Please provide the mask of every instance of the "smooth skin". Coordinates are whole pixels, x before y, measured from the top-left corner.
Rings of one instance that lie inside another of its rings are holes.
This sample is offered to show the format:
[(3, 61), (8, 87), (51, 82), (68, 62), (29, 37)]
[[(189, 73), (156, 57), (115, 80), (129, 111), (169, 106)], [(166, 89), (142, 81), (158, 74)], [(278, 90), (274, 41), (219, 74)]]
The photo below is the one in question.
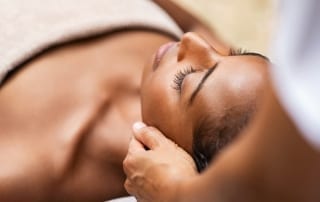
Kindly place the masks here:
[[(194, 169), (189, 161), (185, 160), (185, 153), (172, 142), (168, 141), (158, 130), (152, 127), (136, 127), (134, 133), (124, 165), (127, 176), (125, 185), (128, 192), (137, 197), (139, 202), (180, 202), (194, 202), (198, 201), (207, 202), (217, 201), (222, 202), (241, 201), (245, 202), (252, 201), (293, 201), (316, 202), (320, 200), (320, 195), (318, 189), (320, 185), (320, 154), (309, 145), (305, 141), (280, 104), (270, 81), (266, 85), (266, 96), (264, 96), (262, 107), (248, 129), (243, 133), (241, 138), (219, 155), (215, 163), (211, 164), (207, 171), (200, 175), (196, 174), (190, 174)], [(152, 149), (145, 151), (144, 145)]]
[[(123, 187), (125, 176), (122, 167), (122, 163), (127, 152), (131, 136), (130, 127), (136, 120), (141, 120), (140, 109), (140, 84), (143, 67), (146, 61), (162, 44), (175, 40), (170, 36), (148, 30), (137, 29), (120, 31), (61, 45), (46, 51), (27, 62), (1, 87), (0, 100), (0, 201), (102, 201), (121, 196), (129, 195)], [(177, 22), (185, 32), (192, 30), (206, 33), (213, 41), (217, 41), (214, 36), (210, 35), (210, 31), (191, 15), (169, 1), (163, 1), (161, 5), (177, 8), (179, 16)]]
[[(220, 154), (204, 173), (200, 175), (196, 173), (194, 165), (190, 157), (172, 141), (167, 139), (157, 128), (136, 124), (133, 131), (134, 135), (130, 143), (129, 150), (124, 163), (124, 169), (127, 175), (125, 186), (128, 192), (136, 197), (139, 202), (199, 202), (212, 202), (217, 201), (221, 202), (242, 201), (246, 202), (253, 201), (280, 201), (291, 201), (316, 202), (320, 201), (320, 194), (318, 189), (320, 185), (320, 153), (310, 146), (302, 137), (301, 132), (297, 129), (279, 101), (270, 79), (265, 86), (265, 95), (262, 100), (262, 104), (255, 118), (248, 128), (242, 133), (240, 138)], [(166, 1), (158, 1), (165, 6)]]
[(142, 79), (141, 90), (142, 116), (144, 122), (149, 125), (156, 127), (168, 137), (191, 154), (193, 149), (194, 137), (198, 135), (196, 131), (203, 125), (213, 124), (217, 123), (217, 128), (224, 128), (233, 123), (236, 117), (245, 116), (249, 113), (253, 113), (258, 104), (258, 99), (263, 93), (263, 85), (266, 78), (268, 66), (268, 62), (265, 58), (254, 55), (247, 55), (250, 53), (237, 53), (225, 55), (221, 50), (216, 47), (212, 46), (205, 40), (197, 34), (189, 32), (182, 37), (181, 41), (170, 46), (170, 47), (161, 58), (154, 57), (145, 67)]
[[(125, 176), (122, 170), (122, 162), (126, 154), (131, 135), (130, 126), (136, 119), (140, 119), (140, 100), (139, 91), (143, 65), (146, 59), (162, 44), (172, 40), (168, 37), (160, 34), (137, 30), (112, 34), (64, 45), (47, 52), (28, 63), (19, 71), (0, 89), (0, 126), (1, 130), (0, 141), (0, 163), (0, 201), (102, 201), (116, 197), (127, 195), (123, 187)], [(141, 39), (145, 42), (145, 46), (141, 47)]]

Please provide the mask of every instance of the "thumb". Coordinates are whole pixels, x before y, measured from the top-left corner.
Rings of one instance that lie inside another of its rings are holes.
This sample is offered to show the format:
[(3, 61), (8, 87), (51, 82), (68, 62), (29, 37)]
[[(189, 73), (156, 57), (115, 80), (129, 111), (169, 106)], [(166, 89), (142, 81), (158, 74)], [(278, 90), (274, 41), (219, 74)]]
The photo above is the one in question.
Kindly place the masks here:
[(145, 145), (142, 145), (138, 140), (137, 141), (135, 137), (132, 137), (132, 138), (129, 144), (128, 153), (132, 153), (141, 151), (145, 151), (144, 146)]
[(133, 127), (134, 137), (141, 143), (148, 148), (152, 150), (153, 150), (160, 146), (160, 143), (164, 141), (163, 140), (164, 137), (160, 131), (153, 127), (149, 127), (145, 125), (145, 124), (141, 122), (138, 122), (133, 125)]

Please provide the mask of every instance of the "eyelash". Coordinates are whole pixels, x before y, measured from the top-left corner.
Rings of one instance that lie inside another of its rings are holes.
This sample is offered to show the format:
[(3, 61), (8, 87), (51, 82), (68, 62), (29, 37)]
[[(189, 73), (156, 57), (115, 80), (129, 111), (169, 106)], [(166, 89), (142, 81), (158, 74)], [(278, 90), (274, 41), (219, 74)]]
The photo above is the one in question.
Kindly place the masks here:
[[(183, 69), (178, 71), (175, 75), (175, 77), (173, 81), (173, 89), (174, 89), (180, 93), (181, 93), (182, 88), (182, 84), (184, 79), (187, 75), (192, 73), (196, 71), (195, 70), (192, 66), (188, 66)], [(248, 53), (247, 50), (245, 50), (241, 48), (237, 48), (235, 49), (231, 49), (229, 55), (232, 56), (242, 55)]]
[(244, 54), (248, 53), (248, 51), (244, 49), (240, 48), (235, 48), (237, 49), (230, 49), (229, 57), (230, 56), (244, 55)]
[(183, 69), (178, 71), (175, 75), (173, 82), (173, 89), (174, 89), (180, 93), (181, 93), (182, 88), (182, 84), (184, 79), (187, 75), (192, 73), (196, 71), (195, 70), (192, 66), (188, 66)]

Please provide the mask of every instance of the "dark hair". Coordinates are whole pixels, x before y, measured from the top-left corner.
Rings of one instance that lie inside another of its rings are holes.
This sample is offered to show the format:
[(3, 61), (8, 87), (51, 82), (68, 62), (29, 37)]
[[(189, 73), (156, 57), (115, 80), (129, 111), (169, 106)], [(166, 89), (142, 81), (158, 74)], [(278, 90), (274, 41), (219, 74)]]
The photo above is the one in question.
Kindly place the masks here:
[(194, 131), (193, 138), (193, 157), (196, 163), (199, 172), (203, 171), (207, 166), (221, 150), (233, 140), (242, 130), (247, 124), (251, 118), (255, 111), (255, 107), (241, 107), (237, 106), (226, 110), (225, 114), (221, 117), (214, 117), (209, 115), (200, 121), (199, 127)]

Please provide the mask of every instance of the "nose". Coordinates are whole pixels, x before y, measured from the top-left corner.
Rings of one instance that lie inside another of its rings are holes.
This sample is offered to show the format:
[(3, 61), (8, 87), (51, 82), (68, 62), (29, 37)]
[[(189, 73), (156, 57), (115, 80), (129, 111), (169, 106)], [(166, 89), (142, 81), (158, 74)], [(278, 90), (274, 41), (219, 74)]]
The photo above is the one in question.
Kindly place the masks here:
[(179, 62), (185, 60), (187, 60), (195, 63), (198, 64), (200, 63), (201, 65), (210, 66), (216, 63), (219, 57), (219, 55), (215, 49), (207, 42), (197, 34), (190, 32), (185, 34), (184, 34), (181, 40), (177, 58)]

